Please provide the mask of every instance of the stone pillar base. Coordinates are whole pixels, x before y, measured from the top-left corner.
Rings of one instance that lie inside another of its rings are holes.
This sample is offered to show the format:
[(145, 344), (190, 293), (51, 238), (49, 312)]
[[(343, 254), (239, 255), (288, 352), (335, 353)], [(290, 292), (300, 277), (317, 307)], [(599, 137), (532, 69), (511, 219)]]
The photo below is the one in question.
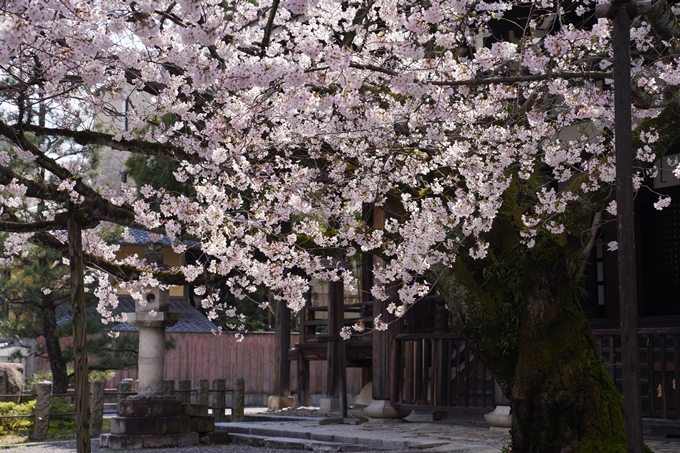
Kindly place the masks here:
[(320, 406), (320, 412), (322, 413), (341, 412), (340, 402), (339, 398), (321, 398), (319, 402)]
[(512, 424), (512, 417), (510, 413), (510, 406), (503, 406), (499, 405), (491, 412), (484, 415), (486, 421), (491, 425), (492, 429), (497, 428), (507, 429), (511, 428)]
[(268, 409), (273, 410), (287, 408), (295, 406), (295, 400), (293, 396), (277, 397), (279, 396), (268, 396)]
[(199, 434), (195, 432), (189, 432), (187, 433), (148, 435), (112, 434), (102, 434), (100, 440), (100, 446), (113, 449), (123, 449), (127, 450), (132, 449), (188, 447), (199, 444)]
[(364, 407), (368, 406), (373, 402), (372, 393), (372, 382), (368, 382), (361, 390), (357, 398), (355, 403), (355, 407)]
[(409, 409), (401, 409), (393, 408), (389, 400), (373, 400), (368, 406), (363, 409), (365, 415), (373, 419), (402, 419), (410, 414), (413, 411)]
[(101, 435), (101, 446), (113, 449), (132, 449), (174, 447), (185, 447), (198, 444), (200, 439), (210, 434), (214, 429), (214, 417), (208, 415), (208, 407), (196, 405), (183, 405), (180, 400), (171, 395), (163, 395), (141, 396), (137, 395), (126, 398), (118, 403), (118, 415), (111, 418), (111, 433)]

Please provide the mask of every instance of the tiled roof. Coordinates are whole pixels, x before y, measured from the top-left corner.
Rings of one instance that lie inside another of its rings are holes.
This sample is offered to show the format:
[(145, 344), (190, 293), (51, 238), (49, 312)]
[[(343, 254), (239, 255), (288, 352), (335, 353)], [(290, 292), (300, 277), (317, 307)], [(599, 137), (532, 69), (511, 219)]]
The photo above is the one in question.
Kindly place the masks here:
[[(131, 242), (127, 241), (121, 238), (112, 242), (123, 245), (144, 245), (151, 242), (151, 233), (142, 230), (130, 228), (128, 230), (134, 239), (135, 240)], [(164, 247), (169, 247), (173, 244), (168, 237), (164, 235), (162, 235), (160, 240), (154, 242)], [(189, 246), (196, 244), (194, 241), (183, 240), (182, 243)]]
[[(207, 319), (205, 315), (191, 305), (187, 298), (181, 297), (170, 297), (169, 311), (175, 313), (180, 313), (180, 320), (174, 325), (166, 328), (166, 332), (210, 332), (218, 328), (217, 326)], [(135, 301), (129, 296), (118, 296), (119, 303), (118, 312), (135, 312)], [(112, 330), (117, 331), (137, 331), (138, 329), (126, 323), (120, 323), (112, 326)]]
[[(211, 332), (218, 327), (207, 319), (206, 316), (190, 304), (189, 300), (183, 297), (170, 297), (169, 312), (180, 313), (180, 320), (174, 325), (166, 328), (166, 332)], [(124, 296), (118, 295), (119, 305), (115, 313), (127, 312), (135, 312), (135, 301), (129, 296)], [(63, 307), (58, 316), (58, 324), (63, 325), (70, 321), (71, 314), (70, 307)], [(126, 323), (118, 323), (111, 326), (111, 330), (116, 331), (137, 331), (138, 329)], [(86, 308), (87, 318), (98, 318), (101, 316), (97, 312), (95, 307), (90, 307)]]

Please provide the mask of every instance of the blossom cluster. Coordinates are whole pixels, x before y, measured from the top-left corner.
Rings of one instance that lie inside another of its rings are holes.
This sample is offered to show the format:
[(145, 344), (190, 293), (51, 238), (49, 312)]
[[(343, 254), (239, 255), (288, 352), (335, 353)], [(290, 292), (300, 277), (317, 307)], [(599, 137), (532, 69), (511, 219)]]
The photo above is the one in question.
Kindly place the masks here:
[[(178, 1), (63, 0), (10, 2), (0, 13), (0, 66), (4, 74), (3, 105), (12, 106), (0, 121), (0, 132), (15, 146), (0, 154), (0, 166), (8, 175), (0, 189), (0, 208), (42, 205), (38, 218), (47, 221), (76, 206), (95, 206), (100, 220), (124, 225), (123, 238), (130, 241), (129, 226), (168, 237), (176, 253), (186, 252), (189, 237), (202, 258), (175, 270), (189, 282), (197, 282), (209, 315), (239, 316), (201, 285), (203, 280), (220, 279), (236, 299), (248, 298), (262, 285), (295, 310), (304, 306), (309, 277), (350, 282), (352, 273), (321, 258), (329, 253), (377, 253), (384, 261), (376, 270), (373, 297), (390, 300), (390, 312), (399, 316), (433, 288), (423, 277), (437, 265), (450, 265), (461, 252), (481, 260), (489, 253), (487, 237), (510, 191), (545, 177), (531, 194), (536, 203), (521, 213), (522, 241), (531, 248), (538, 234), (563, 234), (569, 205), (615, 182), (613, 139), (613, 94), (606, 77), (573, 76), (588, 71), (606, 71), (611, 65), (611, 37), (607, 20), (600, 19), (581, 26), (561, 20), (563, 4), (552, 0), (508, 2), (377, 0), (367, 5), (327, 0), (247, 1)], [(44, 135), (177, 160), (176, 181), (193, 185), (190, 195), (160, 188), (123, 186), (119, 192), (88, 186), (81, 168), (52, 148), (29, 143), (6, 131), (19, 123)], [(153, 274), (157, 269), (135, 257), (117, 258), (115, 247), (89, 233), (84, 241), (87, 252), (117, 265), (138, 266), (138, 278), (119, 284), (143, 305), (143, 287), (163, 285)], [(653, 72), (642, 85), (650, 96), (661, 96), (665, 87), (680, 84), (680, 62), (675, 58), (637, 58), (630, 63), (637, 73)], [(513, 14), (513, 7), (538, 5), (524, 23), (527, 35), (493, 39), (499, 18)], [(98, 273), (100, 313), (110, 321), (117, 306), (106, 278)], [(647, 163), (655, 161), (657, 135), (652, 129), (643, 134), (636, 158)], [(648, 24), (633, 30), (633, 45), (641, 51), (670, 45), (653, 41)], [(13, 236), (5, 242), (6, 259), (20, 252), (25, 236)], [(50, 111), (48, 124), (24, 112), (41, 105)], [(389, 213), (381, 224), (368, 222), (367, 209)], [(593, 1), (583, 0), (573, 5), (576, 18), (593, 6)], [(636, 109), (636, 124), (660, 112)], [(387, 286), (398, 285), (398, 300), (388, 297)], [(663, 196), (654, 206), (663, 209), (671, 200)], [(107, 123), (113, 131), (101, 132), (100, 123)], [(377, 317), (376, 330), (387, 326)]]

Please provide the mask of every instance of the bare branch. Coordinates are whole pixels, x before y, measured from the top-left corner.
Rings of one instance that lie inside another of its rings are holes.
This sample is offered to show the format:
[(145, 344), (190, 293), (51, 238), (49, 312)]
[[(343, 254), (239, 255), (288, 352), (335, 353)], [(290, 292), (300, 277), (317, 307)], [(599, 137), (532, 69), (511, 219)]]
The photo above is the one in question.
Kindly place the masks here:
[(188, 154), (181, 149), (169, 143), (154, 143), (141, 140), (115, 140), (114, 135), (95, 131), (76, 131), (68, 129), (42, 127), (35, 125), (24, 125), (22, 130), (34, 133), (38, 136), (58, 136), (70, 138), (80, 145), (97, 145), (111, 147), (109, 148), (151, 156), (166, 157), (171, 159), (186, 160), (192, 162), (196, 162), (198, 157)]

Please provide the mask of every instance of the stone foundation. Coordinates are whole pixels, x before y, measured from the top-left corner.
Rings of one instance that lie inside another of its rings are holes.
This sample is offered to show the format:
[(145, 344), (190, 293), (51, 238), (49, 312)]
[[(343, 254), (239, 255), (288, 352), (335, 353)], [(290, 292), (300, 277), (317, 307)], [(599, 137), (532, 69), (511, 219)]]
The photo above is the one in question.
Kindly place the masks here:
[(193, 404), (183, 404), (175, 397), (168, 395), (153, 395), (143, 396), (137, 395), (118, 402), (118, 416), (111, 418), (111, 433), (101, 435), (101, 446), (116, 449), (132, 449), (174, 447), (183, 447), (197, 445), (200, 439), (210, 434), (214, 429), (214, 417), (208, 414), (208, 406)]

